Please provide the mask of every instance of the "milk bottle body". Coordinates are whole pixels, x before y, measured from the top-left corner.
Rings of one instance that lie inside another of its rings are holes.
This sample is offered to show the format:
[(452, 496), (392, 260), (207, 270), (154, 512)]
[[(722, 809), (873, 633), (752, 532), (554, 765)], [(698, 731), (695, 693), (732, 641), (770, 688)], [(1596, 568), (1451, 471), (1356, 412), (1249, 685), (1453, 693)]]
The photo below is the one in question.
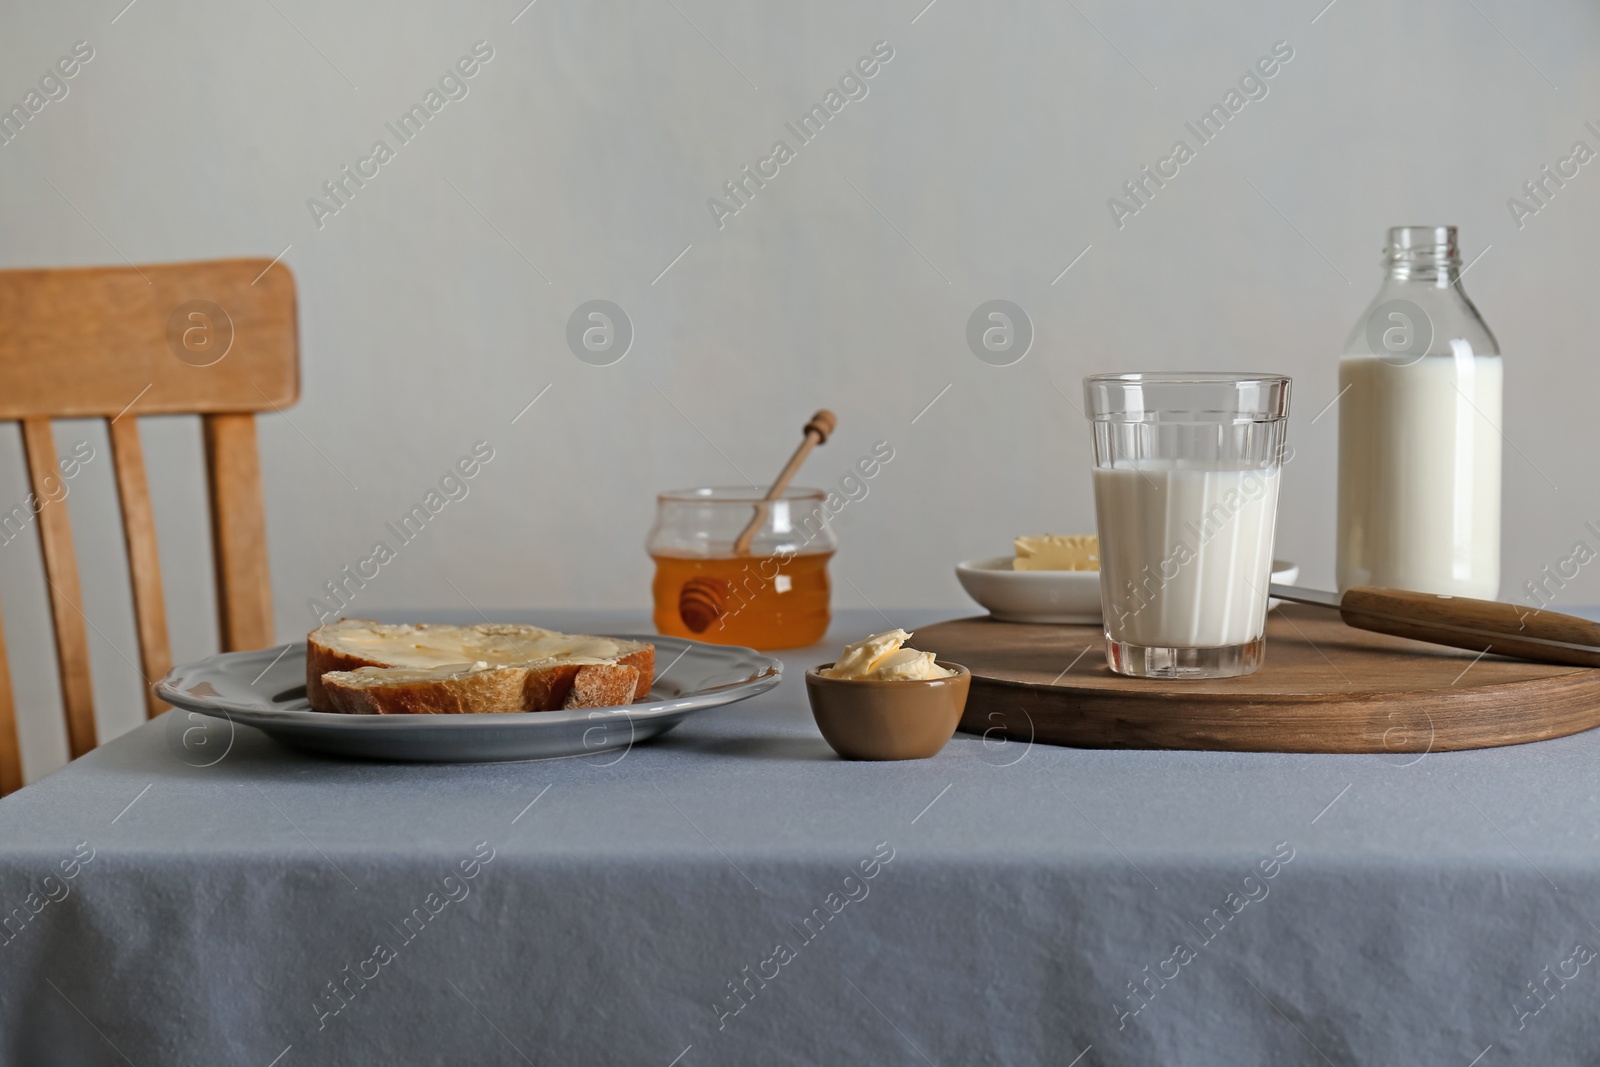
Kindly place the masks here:
[(1453, 227), (1403, 227), (1390, 230), (1383, 286), (1348, 338), (1339, 364), (1338, 585), (1341, 592), (1357, 585), (1494, 599), (1499, 589), (1503, 366), (1497, 342), (1460, 286), (1460, 260)]

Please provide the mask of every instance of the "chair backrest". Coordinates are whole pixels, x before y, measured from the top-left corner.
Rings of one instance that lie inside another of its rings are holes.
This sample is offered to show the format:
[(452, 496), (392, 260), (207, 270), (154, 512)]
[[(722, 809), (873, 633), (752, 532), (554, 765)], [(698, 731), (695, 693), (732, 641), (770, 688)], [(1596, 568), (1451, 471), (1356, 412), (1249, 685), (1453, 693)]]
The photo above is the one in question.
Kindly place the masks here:
[[(273, 633), (263, 502), (254, 413), (292, 406), (300, 392), (294, 279), (286, 266), (262, 258), (148, 266), (0, 271), (0, 420), (20, 421), (32, 495), (0, 520), (7, 531), (37, 521), (47, 583), (70, 756), (76, 758), (97, 745), (81, 590), (67, 504), (55, 499), (63, 470), (54, 445), (52, 418), (106, 418), (130, 570), (142, 670), (148, 684), (170, 670), (170, 650), (151, 502), (138, 429), (140, 415), (186, 413), (202, 417), (222, 649), (227, 651), (270, 645)], [(0, 795), (22, 786), (22, 769), (9, 668), (0, 641)], [(146, 686), (146, 711), (151, 718), (166, 708)]]

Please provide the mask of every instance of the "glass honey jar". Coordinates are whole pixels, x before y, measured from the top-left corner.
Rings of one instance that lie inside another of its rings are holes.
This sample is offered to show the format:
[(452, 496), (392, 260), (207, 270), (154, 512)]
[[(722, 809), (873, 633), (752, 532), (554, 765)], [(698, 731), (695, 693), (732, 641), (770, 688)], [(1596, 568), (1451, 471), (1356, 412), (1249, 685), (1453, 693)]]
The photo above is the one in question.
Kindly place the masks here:
[[(763, 491), (755, 488), (694, 488), (661, 492), (646, 548), (657, 565), (653, 583), (654, 621), (659, 633), (715, 643), (776, 650), (818, 643), (829, 626), (831, 589), (827, 564), (838, 546), (824, 506), (825, 493), (819, 489), (791, 488), (772, 501), (763, 501)], [(736, 542), (760, 513), (747, 552), (736, 552)]]

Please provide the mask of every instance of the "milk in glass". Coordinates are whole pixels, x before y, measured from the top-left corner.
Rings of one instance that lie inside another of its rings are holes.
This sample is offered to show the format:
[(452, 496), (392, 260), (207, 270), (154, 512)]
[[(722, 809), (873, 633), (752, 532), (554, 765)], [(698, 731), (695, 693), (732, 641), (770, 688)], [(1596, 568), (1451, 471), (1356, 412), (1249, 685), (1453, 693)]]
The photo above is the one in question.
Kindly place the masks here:
[(1265, 629), (1276, 514), (1291, 382), (1280, 374), (1219, 371), (1101, 373), (1085, 379), (1085, 410), (1094, 431), (1094, 483), (1107, 663), (1112, 671), (1133, 677), (1203, 679), (1242, 676), (1258, 670), (1265, 657)]
[(1095, 469), (1092, 477), (1102, 546), (1108, 539), (1118, 547), (1102, 556), (1102, 598), (1108, 632), (1114, 639), (1142, 646), (1215, 647), (1246, 644), (1260, 638), (1264, 632), (1279, 481), (1279, 470), (1184, 469), (1147, 460), (1130, 467)]

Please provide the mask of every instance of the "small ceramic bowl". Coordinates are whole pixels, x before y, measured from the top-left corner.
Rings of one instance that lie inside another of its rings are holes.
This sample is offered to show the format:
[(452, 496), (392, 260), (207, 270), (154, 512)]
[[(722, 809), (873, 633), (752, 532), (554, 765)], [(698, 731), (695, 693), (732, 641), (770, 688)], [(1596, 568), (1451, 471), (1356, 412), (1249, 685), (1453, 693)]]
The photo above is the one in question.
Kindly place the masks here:
[[(963, 562), (957, 565), (956, 574), (963, 588), (998, 621), (1046, 624), (1099, 624), (1102, 620), (1099, 571), (1013, 571), (1010, 555)], [(1275, 560), (1272, 565), (1271, 582), (1291, 585), (1299, 576), (1299, 566), (1287, 561)], [(1273, 599), (1268, 607), (1276, 607), (1279, 602)]]
[(817, 672), (832, 666), (831, 662), (807, 671), (805, 678), (809, 700), (816, 724), (826, 741), (843, 758), (857, 760), (900, 760), (928, 758), (937, 754), (951, 739), (961, 719), (970, 686), (970, 672), (960, 664), (938, 661), (939, 666), (958, 672), (945, 678), (922, 680), (851, 680), (827, 678)]

